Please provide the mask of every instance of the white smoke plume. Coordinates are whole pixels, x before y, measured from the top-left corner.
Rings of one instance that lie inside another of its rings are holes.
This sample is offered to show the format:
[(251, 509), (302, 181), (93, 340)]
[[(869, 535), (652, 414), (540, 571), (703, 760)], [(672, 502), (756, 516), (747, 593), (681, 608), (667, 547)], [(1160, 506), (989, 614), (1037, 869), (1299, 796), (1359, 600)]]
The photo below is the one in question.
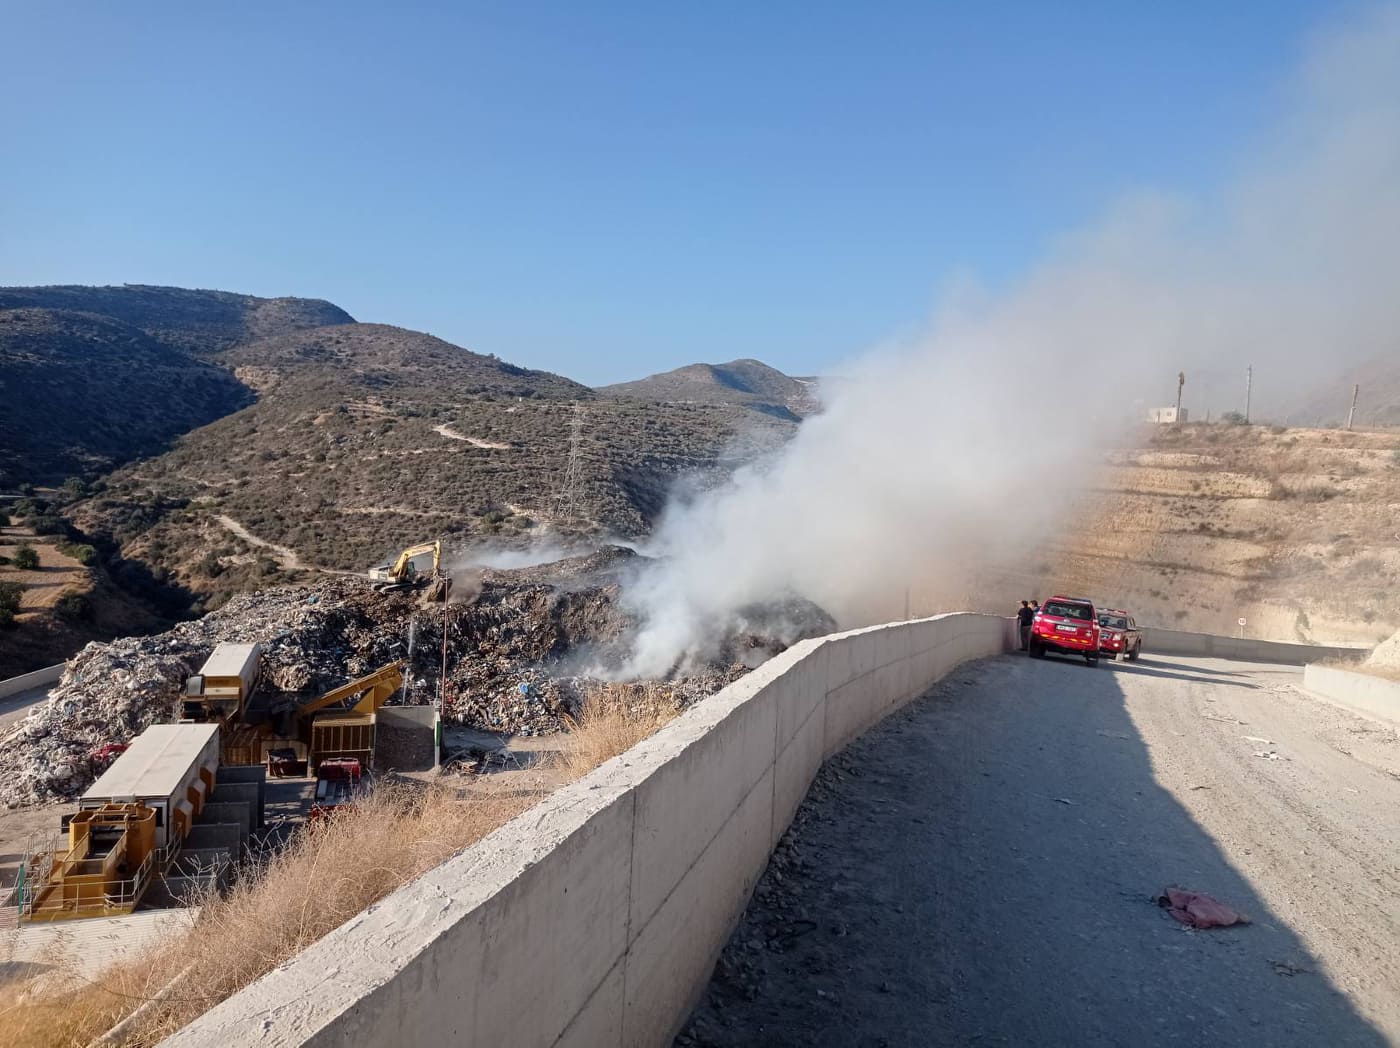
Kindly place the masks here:
[[(1256, 415), (1340, 363), (1394, 351), (1400, 334), (1400, 7), (1386, 6), (1318, 40), (1292, 88), (1288, 111), (1272, 132), (1243, 152), (1234, 179), (1215, 197), (1201, 200), (1156, 190), (1135, 192), (1110, 208), (1100, 223), (1071, 235), (1014, 292), (995, 298), (968, 286), (948, 294), (926, 336), (879, 349), (850, 364), (827, 392), (828, 406), (778, 455), (741, 472), (718, 492), (673, 502), (647, 551), (665, 559), (628, 595), (641, 622), (629, 673), (660, 676), (691, 655), (702, 655), (740, 608), (793, 594), (814, 600), (846, 625), (886, 617), (910, 579), (971, 568), (1035, 533), (1075, 527), (1068, 491), (1088, 475), (1098, 450), (1149, 404), (1172, 404), (1179, 369), (1188, 372), (1187, 403), (1214, 396), (1217, 411), (1242, 405), (1244, 366), (1256, 367)], [(1239, 389), (1234, 403), (1221, 385), (1224, 375)]]

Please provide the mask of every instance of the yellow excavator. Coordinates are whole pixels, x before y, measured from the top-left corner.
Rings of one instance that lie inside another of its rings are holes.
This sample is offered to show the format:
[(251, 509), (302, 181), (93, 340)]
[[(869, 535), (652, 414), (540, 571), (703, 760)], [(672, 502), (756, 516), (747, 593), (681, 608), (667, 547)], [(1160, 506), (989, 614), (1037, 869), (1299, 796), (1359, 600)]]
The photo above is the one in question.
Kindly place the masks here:
[(429, 587), (424, 596), (425, 601), (441, 601), (446, 595), (451, 582), (441, 567), (441, 543), (439, 539), (432, 542), (408, 547), (402, 551), (393, 563), (386, 562), (370, 569), (368, 575), (378, 592), (388, 592)]

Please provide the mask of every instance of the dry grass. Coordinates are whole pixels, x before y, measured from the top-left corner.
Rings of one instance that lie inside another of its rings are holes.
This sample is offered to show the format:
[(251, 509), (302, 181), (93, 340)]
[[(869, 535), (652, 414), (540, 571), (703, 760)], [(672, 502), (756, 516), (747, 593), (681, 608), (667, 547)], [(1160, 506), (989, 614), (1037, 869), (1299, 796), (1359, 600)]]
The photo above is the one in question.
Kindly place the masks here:
[(624, 752), (662, 727), (679, 713), (681, 707), (669, 689), (652, 683), (598, 683), (585, 692), (581, 714), (568, 720), (569, 732), (565, 744), (556, 757), (557, 766), (571, 779), (581, 776), (600, 764)]
[(160, 998), (135, 1019), (120, 1044), (151, 1045), (290, 958), (373, 903), (508, 821), (539, 799), (539, 795), (462, 794), (448, 787), (384, 784), (353, 810), (297, 833), (283, 850), (246, 874), (228, 894), (203, 900), (200, 916), (187, 936), (105, 971), (96, 983), (73, 992), (72, 976), (24, 978), (0, 986), (0, 1022), (6, 1044), (21, 1048), (87, 1045), (147, 1002)]
[[(86, 1046), (130, 1016), (119, 1044), (150, 1046), (292, 957), (372, 904), (510, 820), (542, 798), (546, 791), (504, 794), (464, 793), (448, 786), (386, 783), (350, 811), (297, 833), (283, 850), (247, 865), (231, 892), (196, 901), (202, 912), (188, 934), (140, 957), (106, 969), (99, 980), (74, 992), (71, 972), (22, 978), (0, 985), (0, 1024), (6, 1044), (18, 1048)], [(582, 710), (555, 762), (567, 779), (575, 779), (657, 731), (680, 711), (671, 690), (651, 684), (598, 684), (585, 694)]]

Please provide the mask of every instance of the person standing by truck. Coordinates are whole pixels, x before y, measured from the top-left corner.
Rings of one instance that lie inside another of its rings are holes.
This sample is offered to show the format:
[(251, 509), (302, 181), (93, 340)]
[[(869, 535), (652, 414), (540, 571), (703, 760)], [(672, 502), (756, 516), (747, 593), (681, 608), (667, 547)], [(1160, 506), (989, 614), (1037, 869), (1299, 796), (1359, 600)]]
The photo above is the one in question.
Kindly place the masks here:
[(1020, 650), (1027, 650), (1034, 612), (1028, 600), (1021, 600), (1021, 607), (1017, 610), (1020, 644)]

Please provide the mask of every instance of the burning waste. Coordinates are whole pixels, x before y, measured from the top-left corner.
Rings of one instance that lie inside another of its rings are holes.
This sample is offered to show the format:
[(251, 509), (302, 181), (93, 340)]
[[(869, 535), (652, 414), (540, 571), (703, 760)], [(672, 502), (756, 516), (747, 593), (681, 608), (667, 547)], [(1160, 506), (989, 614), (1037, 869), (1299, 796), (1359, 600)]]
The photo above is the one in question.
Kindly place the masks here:
[[(262, 689), (295, 697), (316, 694), (396, 660), (408, 662), (408, 679), (395, 704), (426, 705), (437, 701), (444, 660), (444, 608), (407, 593), (380, 593), (361, 578), (337, 577), (310, 584), (237, 595), (219, 610), (158, 635), (90, 644), (72, 659), (49, 699), (0, 741), (0, 800), (10, 807), (75, 797), (96, 777), (92, 754), (108, 744), (126, 742), (152, 724), (179, 720), (184, 684), (219, 642), (261, 643)], [(468, 586), (454, 579), (453, 599), (446, 609), (444, 718), (479, 730), (534, 736), (564, 730), (593, 684), (616, 676), (625, 663), (638, 625), (626, 608), (621, 593), (652, 565), (626, 548), (607, 547), (594, 553), (531, 567), (473, 572)], [(799, 638), (829, 632), (835, 623), (816, 607), (787, 601), (767, 615), (757, 606), (738, 616), (707, 662), (691, 661), (666, 675), (667, 686), (679, 706), (689, 705), (725, 685)]]

